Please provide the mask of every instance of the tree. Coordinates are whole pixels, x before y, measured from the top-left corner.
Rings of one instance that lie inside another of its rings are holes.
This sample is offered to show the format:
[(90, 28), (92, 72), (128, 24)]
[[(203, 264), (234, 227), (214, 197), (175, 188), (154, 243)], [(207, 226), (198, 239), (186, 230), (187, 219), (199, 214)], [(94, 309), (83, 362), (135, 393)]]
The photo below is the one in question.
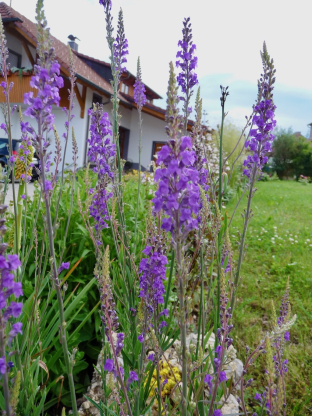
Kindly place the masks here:
[(280, 130), (275, 133), (275, 139), (273, 143), (273, 161), (274, 167), (280, 179), (284, 177), (289, 177), (293, 172), (293, 160), (295, 153), (296, 142), (296, 138), (293, 133), (291, 129), (286, 130)]
[(312, 149), (311, 144), (305, 137), (301, 136), (298, 137), (294, 135), (291, 129), (286, 130), (280, 129), (275, 134), (275, 139), (273, 145), (273, 159), (274, 167), (279, 177), (280, 178), (294, 176), (298, 179), (300, 175), (308, 176), (312, 177)]

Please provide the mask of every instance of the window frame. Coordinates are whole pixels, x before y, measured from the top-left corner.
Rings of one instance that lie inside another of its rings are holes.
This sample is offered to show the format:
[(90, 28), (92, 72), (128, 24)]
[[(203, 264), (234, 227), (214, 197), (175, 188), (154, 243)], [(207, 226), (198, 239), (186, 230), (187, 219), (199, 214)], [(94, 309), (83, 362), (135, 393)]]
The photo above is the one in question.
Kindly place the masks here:
[(21, 67), (22, 69), (22, 55), (14, 51), (13, 50), (8, 48), (8, 52), (17, 57), (17, 65), (16, 67), (20, 69)]

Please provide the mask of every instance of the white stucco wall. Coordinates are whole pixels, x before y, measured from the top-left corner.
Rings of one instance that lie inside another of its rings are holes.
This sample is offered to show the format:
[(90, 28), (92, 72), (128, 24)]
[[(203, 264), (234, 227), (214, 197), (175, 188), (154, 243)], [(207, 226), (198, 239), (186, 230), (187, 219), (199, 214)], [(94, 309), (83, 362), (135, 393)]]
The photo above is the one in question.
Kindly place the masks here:
[[(166, 123), (164, 121), (142, 112), (142, 117), (143, 121), (142, 126), (142, 141), (141, 164), (147, 169), (149, 169), (149, 166), (152, 160), (152, 147), (154, 141), (161, 142), (167, 141), (167, 136), (165, 130)], [(132, 110), (131, 126), (130, 131), (130, 140), (128, 154), (128, 159), (131, 159), (134, 163), (138, 163), (139, 135), (139, 118), (137, 110)]]
[[(22, 61), (21, 63), (22, 67), (26, 67), (27, 68), (32, 67), (32, 65), (28, 58), (28, 57), (20, 41), (15, 37), (9, 33), (5, 33), (7, 41), (7, 47), (13, 51), (21, 55), (22, 57)], [(29, 46), (30, 52), (31, 52), (33, 57), (35, 58), (35, 48)]]
[[(142, 112), (143, 122), (142, 151), (141, 156), (141, 163), (144, 168), (148, 169), (152, 158), (152, 149), (154, 141), (166, 141), (167, 137), (165, 131), (165, 122)], [(85, 107), (84, 118), (80, 118), (80, 107), (77, 98), (75, 98), (74, 112), (75, 116), (72, 122), (78, 146), (78, 166), (81, 167), (85, 164), (86, 140), (89, 135), (88, 131), (89, 123), (88, 111), (92, 104), (93, 92), (90, 88), (87, 88), (86, 103)], [(132, 162), (137, 165), (139, 161), (139, 119), (137, 110), (127, 108), (121, 105), (120, 110), (121, 115), (120, 126), (130, 130), (127, 160)], [(30, 68), (31, 64), (23, 47), (19, 40), (11, 35), (7, 33), (7, 44), (8, 48), (22, 55), (22, 66)], [(55, 125), (61, 140), (63, 150), (64, 148), (64, 139), (62, 135), (65, 131), (64, 123), (67, 119), (66, 115), (61, 108), (54, 106), (53, 110), (55, 117)], [(12, 135), (14, 139), (19, 139), (21, 135), (19, 123), (19, 115), (16, 111), (12, 118)], [(112, 105), (107, 97), (102, 96), (102, 100), (104, 104), (104, 110), (108, 113), (110, 121), (113, 122), (112, 109)], [(65, 161), (67, 164), (72, 165), (72, 138), (70, 132)], [(50, 132), (51, 143), (52, 159), (54, 158), (55, 142), (53, 132)], [(24, 121), (28, 121), (36, 128), (34, 120), (24, 117)], [(0, 112), (0, 123), (5, 122), (2, 114)], [(78, 83), (78, 89), (82, 95), (82, 86)], [(35, 58), (35, 49), (30, 47), (31, 52)], [(16, 103), (21, 105), (23, 112), (26, 107), (24, 104)], [(5, 137), (4, 132), (0, 132), (0, 137)], [(19, 87), (16, 84), (15, 88)]]

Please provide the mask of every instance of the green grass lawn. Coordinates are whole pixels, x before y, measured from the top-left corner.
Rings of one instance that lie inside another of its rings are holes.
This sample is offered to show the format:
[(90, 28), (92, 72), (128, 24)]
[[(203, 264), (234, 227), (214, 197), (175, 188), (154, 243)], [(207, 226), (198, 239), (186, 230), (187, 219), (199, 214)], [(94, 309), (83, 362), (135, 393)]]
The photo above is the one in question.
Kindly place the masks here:
[[(237, 304), (234, 316), (234, 344), (243, 360), (245, 356), (245, 345), (255, 346), (270, 328), (271, 314), (271, 302), (273, 298), (278, 313), (280, 300), (285, 288), (288, 276), (290, 280), (291, 293), (290, 300), (293, 313), (297, 314), (297, 322), (291, 330), (291, 343), (286, 352), (286, 357), (290, 360), (287, 383), (288, 405), (287, 415), (312, 415), (312, 226), (312, 186), (290, 181), (258, 182), (257, 191), (252, 202), (254, 216), (250, 222), (246, 241), (248, 245), (247, 253), (243, 264)], [(252, 370), (255, 381), (253, 388), (250, 392), (250, 404), (256, 404), (252, 398), (258, 389), (262, 390), (266, 380), (263, 374), (264, 363), (259, 361)], [(240, 214), (248, 201), (244, 196), (233, 221), (230, 233), (234, 249), (238, 231), (242, 231), (242, 218)], [(233, 200), (227, 207), (228, 213), (232, 212), (237, 202)]]

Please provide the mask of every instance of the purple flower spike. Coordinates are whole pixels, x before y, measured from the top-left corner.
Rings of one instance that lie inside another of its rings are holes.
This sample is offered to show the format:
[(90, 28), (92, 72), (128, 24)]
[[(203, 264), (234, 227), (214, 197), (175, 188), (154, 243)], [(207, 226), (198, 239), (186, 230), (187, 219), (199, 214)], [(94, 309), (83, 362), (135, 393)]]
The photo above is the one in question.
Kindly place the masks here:
[(128, 71), (124, 65), (127, 61), (126, 56), (129, 52), (128, 51), (128, 42), (125, 36), (124, 28), (123, 15), (122, 9), (120, 9), (118, 18), (117, 29), (117, 36), (115, 40), (114, 47), (115, 69), (121, 73)]
[(198, 172), (194, 165), (196, 158), (195, 153), (192, 149), (192, 142), (190, 137), (185, 136), (176, 141), (170, 140), (158, 153), (157, 165), (160, 166), (155, 173), (155, 180), (159, 185), (153, 201), (156, 213), (162, 209), (168, 217), (163, 219), (162, 228), (171, 232), (173, 236), (178, 231), (182, 231), (185, 237), (190, 231), (198, 228), (198, 216), (200, 208), (200, 199), (199, 176)]
[(109, 219), (107, 207), (107, 201), (113, 194), (107, 191), (107, 185), (114, 180), (114, 176), (112, 166), (116, 154), (115, 149), (115, 145), (111, 143), (112, 130), (107, 113), (103, 113), (103, 105), (96, 104), (92, 110), (89, 110), (89, 115), (91, 115), (90, 134), (90, 139), (88, 139), (89, 148), (88, 153), (90, 160), (95, 166), (93, 170), (98, 175), (98, 180), (95, 194), (94, 194), (90, 208), (90, 215), (94, 218), (95, 224), (95, 229), (98, 231), (108, 227), (107, 222)]
[(192, 42), (192, 30), (190, 20), (190, 18), (185, 18), (183, 22), (183, 28), (182, 33), (184, 38), (178, 42), (178, 46), (182, 48), (175, 56), (180, 59), (176, 61), (176, 66), (181, 68), (181, 72), (179, 74), (177, 78), (178, 83), (186, 97), (180, 97), (180, 100), (187, 101), (192, 93), (192, 90), (195, 85), (198, 84), (197, 74), (195, 73), (195, 69), (197, 65), (197, 57), (194, 56), (194, 52), (197, 46)]
[(222, 413), (220, 409), (216, 409), (213, 413), (213, 416), (222, 416)]
[(138, 58), (137, 69), (137, 77), (134, 86), (134, 100), (137, 105), (139, 110), (141, 110), (146, 101), (145, 88), (144, 84), (142, 82), (142, 78), (140, 62), (140, 58)]
[(276, 122), (274, 118), (274, 114), (276, 107), (273, 102), (273, 85), (275, 81), (275, 71), (272, 60), (270, 60), (265, 43), (264, 42), (263, 51), (261, 54), (263, 65), (263, 73), (259, 82), (258, 83), (258, 101), (254, 109), (255, 114), (252, 120), (254, 128), (250, 130), (249, 136), (245, 143), (245, 148), (253, 154), (249, 154), (243, 164), (245, 168), (243, 173), (251, 180), (254, 180), (257, 173), (261, 172), (262, 168), (268, 161), (268, 154), (272, 149), (272, 144), (275, 136), (272, 133), (276, 126)]

